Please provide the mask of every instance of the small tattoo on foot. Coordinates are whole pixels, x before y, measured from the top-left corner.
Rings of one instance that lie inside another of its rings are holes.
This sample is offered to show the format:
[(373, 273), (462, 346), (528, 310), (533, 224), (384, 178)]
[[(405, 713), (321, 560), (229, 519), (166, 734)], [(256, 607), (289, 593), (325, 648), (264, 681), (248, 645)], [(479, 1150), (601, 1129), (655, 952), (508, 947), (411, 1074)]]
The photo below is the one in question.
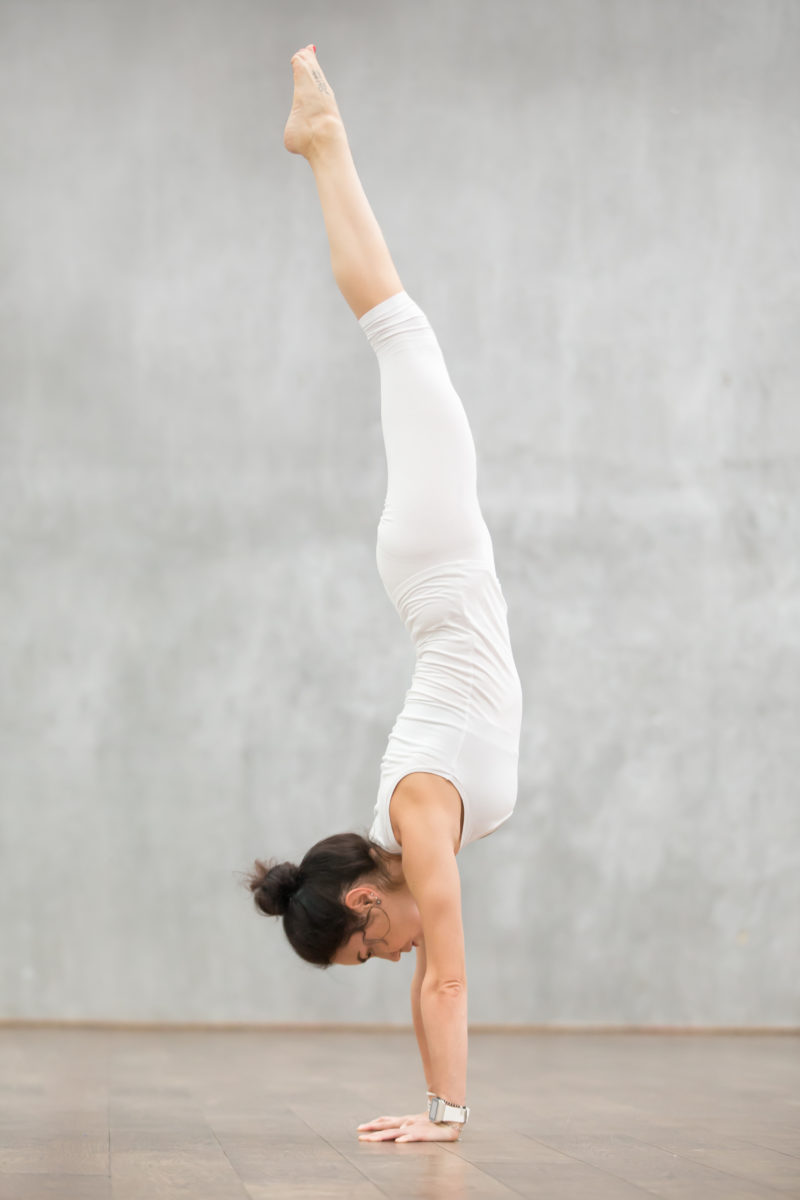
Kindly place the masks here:
[(312, 68), (312, 77), (316, 80), (318, 88), (322, 93), (330, 94), (330, 90), (320, 73), (316, 70)]

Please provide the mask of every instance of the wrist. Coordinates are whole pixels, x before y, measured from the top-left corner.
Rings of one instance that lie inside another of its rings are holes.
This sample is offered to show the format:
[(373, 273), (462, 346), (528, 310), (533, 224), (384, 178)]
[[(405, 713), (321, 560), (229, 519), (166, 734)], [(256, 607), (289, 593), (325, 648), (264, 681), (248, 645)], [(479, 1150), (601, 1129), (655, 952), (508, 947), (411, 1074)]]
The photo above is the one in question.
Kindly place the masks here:
[(455, 1104), (440, 1096), (436, 1095), (428, 1098), (428, 1114), (431, 1121), (437, 1124), (446, 1124), (460, 1127), (466, 1124), (470, 1115), (470, 1109), (465, 1105)]

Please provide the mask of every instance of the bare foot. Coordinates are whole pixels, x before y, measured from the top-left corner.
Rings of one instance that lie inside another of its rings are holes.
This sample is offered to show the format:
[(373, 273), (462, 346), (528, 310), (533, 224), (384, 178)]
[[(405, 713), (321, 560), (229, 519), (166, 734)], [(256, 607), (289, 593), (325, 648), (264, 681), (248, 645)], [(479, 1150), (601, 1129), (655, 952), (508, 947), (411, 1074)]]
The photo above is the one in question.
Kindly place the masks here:
[(308, 157), (315, 141), (330, 134), (333, 128), (343, 125), (334, 94), (319, 65), (313, 46), (309, 45), (297, 52), (291, 59), (294, 77), (294, 94), (292, 107), (284, 132), (284, 143), (288, 151)]

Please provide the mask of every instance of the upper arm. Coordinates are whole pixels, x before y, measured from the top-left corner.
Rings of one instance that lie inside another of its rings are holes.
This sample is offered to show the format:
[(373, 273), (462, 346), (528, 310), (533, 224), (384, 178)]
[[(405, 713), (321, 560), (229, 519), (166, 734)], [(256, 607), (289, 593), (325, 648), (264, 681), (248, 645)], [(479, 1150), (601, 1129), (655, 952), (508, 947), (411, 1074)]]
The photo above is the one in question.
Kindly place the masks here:
[(402, 862), (405, 880), (420, 912), (425, 946), (425, 985), (436, 988), (466, 986), (465, 952), (461, 906), (460, 880), (450, 825), (439, 810), (424, 803), (423, 796), (406, 810), (403, 822)]

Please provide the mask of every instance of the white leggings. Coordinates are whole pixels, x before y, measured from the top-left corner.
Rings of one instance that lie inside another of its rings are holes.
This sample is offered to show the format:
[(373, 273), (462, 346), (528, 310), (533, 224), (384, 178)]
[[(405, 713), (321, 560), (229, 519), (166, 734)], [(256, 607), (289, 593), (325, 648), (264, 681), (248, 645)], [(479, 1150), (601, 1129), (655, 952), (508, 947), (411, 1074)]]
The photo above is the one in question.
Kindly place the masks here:
[(463, 802), (462, 846), (490, 833), (511, 816), (516, 800), (522, 696), (509, 638), (507, 608), (495, 570), (491, 537), (478, 504), (475, 448), (466, 414), (450, 379), (439, 344), (423, 311), (404, 291), (383, 301), (359, 320), (378, 358), (381, 382), (381, 416), (388, 468), (388, 491), (378, 529), (377, 566), (383, 583), (415, 645), (415, 672), (384, 752), (370, 837), (393, 854), (402, 853), (390, 817), (391, 798), (400, 779), (413, 772), (433, 772), (453, 782)]
[(376, 555), (379, 574), (389, 597), (393, 599), (402, 583), (417, 572), (460, 558), (484, 563), (495, 572), (491, 538), (479, 507), (475, 448), (466, 413), (451, 381), (439, 343), (423, 310), (403, 291), (388, 298), (366, 313), (359, 322), (378, 358), (381, 386), (381, 418), (388, 470), (387, 496), (379, 524)]

